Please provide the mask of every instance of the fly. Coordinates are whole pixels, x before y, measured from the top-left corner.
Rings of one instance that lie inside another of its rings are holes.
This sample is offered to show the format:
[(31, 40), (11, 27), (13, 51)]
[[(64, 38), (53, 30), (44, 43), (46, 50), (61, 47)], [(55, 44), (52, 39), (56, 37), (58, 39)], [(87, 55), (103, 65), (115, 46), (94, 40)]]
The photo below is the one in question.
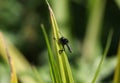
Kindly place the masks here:
[(62, 36), (59, 40), (59, 43), (62, 44), (63, 49), (61, 50), (59, 50), (60, 55), (64, 50), (65, 52), (65, 47), (64, 46), (66, 45), (70, 53), (72, 53), (72, 51), (68, 43), (69, 43), (68, 39), (63, 37)]

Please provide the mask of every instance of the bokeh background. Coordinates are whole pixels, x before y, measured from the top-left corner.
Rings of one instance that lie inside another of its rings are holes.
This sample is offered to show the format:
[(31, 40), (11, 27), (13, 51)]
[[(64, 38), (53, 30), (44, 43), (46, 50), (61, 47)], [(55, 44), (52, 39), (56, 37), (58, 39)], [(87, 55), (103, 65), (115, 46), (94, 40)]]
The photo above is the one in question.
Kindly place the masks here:
[[(100, 75), (99, 80), (100, 83), (112, 83), (116, 62), (116, 57), (119, 39), (120, 37), (120, 0), (58, 0), (50, 0), (49, 2), (52, 7), (60, 30), (60, 34), (65, 37), (69, 39), (69, 43), (73, 51), (73, 54), (69, 53), (68, 49), (66, 47), (66, 51), (69, 56), (68, 56), (71, 67), (73, 74), (74, 79), (76, 80), (75, 83), (89, 83), (93, 76), (95, 72), (95, 68), (96, 68), (103, 53), (105, 48), (108, 35), (108, 34), (111, 28), (114, 32), (111, 45), (105, 61), (105, 64), (103, 65), (103, 69)], [(35, 66), (41, 74), (41, 76), (46, 83), (51, 83), (50, 78), (49, 71), (47, 50), (44, 37), (41, 29), (40, 24), (44, 24), (46, 30), (50, 41), (52, 40), (52, 34), (51, 25), (48, 8), (46, 3), (45, 0), (0, 0), (0, 31), (4, 33), (9, 41), (13, 43), (13, 44), (25, 57), (30, 63), (31, 64)], [(5, 69), (7, 65), (3, 62), (5, 61), (0, 56), (0, 72), (7, 71), (8, 73), (8, 70), (4, 70)], [(2, 80), (6, 79), (2, 77), (5, 73), (1, 73), (0, 78), (0, 80)], [(0, 83), (4, 82), (0, 81)]]

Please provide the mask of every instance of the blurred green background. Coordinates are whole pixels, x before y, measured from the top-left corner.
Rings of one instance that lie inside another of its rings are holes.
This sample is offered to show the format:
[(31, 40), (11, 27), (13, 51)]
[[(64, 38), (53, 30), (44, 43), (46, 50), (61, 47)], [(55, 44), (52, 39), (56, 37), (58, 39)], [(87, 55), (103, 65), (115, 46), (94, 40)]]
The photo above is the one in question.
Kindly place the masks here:
[[(95, 71), (94, 67), (96, 68), (101, 56), (103, 53), (105, 47), (108, 34), (111, 28), (112, 28), (114, 32), (111, 45), (104, 65), (103, 66), (103, 70), (100, 75), (99, 80), (100, 83), (112, 83), (116, 61), (116, 57), (119, 39), (120, 37), (120, 0), (59, 0), (53, 1), (55, 0), (50, 0), (49, 2), (53, 9), (59, 27), (61, 31), (60, 33), (69, 39), (69, 42), (73, 52), (71, 55), (66, 47), (66, 49), (73, 73), (73, 76), (76, 81), (74, 82), (77, 83), (89, 83), (92, 78)], [(47, 50), (44, 38), (42, 31), (40, 27), (40, 24), (44, 24), (47, 32), (49, 36), (50, 40), (52, 40), (52, 36), (51, 25), (48, 8), (46, 3), (45, 0), (0, 0), (0, 31), (4, 32), (5, 35), (26, 58), (32, 65), (36, 66), (44, 80), (46, 81), (46, 83), (50, 83), (49, 70), (47, 54)], [(2, 77), (2, 76), (7, 74), (2, 71), (8, 71), (9, 70), (5, 70), (6, 66), (1, 56), (0, 58), (0, 78), (1, 80), (6, 79)]]

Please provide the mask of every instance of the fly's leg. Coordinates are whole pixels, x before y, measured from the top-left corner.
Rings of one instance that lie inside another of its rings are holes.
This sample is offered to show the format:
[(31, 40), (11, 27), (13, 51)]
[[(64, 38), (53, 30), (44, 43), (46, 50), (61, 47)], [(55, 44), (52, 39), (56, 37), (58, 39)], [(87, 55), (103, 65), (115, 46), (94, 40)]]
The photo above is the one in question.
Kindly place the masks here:
[(66, 45), (67, 47), (70, 52), (71, 54), (72, 52), (72, 51), (69, 45), (67, 43)]
[(64, 45), (62, 45), (63, 49), (59, 50), (59, 54), (61, 54), (64, 50), (65, 52), (65, 49)]

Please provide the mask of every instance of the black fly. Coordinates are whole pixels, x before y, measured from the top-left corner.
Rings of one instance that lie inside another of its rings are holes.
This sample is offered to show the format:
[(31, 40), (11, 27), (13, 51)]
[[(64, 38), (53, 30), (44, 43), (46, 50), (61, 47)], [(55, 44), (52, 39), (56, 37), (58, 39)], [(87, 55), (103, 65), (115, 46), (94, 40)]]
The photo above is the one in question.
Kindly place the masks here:
[(63, 49), (61, 50), (59, 50), (60, 55), (64, 50), (65, 52), (65, 46), (64, 48), (65, 44), (70, 52), (71, 54), (72, 52), (72, 51), (69, 45), (67, 44), (69, 43), (68, 39), (67, 39), (63, 37), (62, 36), (59, 40), (59, 43), (61, 43), (63, 47)]

